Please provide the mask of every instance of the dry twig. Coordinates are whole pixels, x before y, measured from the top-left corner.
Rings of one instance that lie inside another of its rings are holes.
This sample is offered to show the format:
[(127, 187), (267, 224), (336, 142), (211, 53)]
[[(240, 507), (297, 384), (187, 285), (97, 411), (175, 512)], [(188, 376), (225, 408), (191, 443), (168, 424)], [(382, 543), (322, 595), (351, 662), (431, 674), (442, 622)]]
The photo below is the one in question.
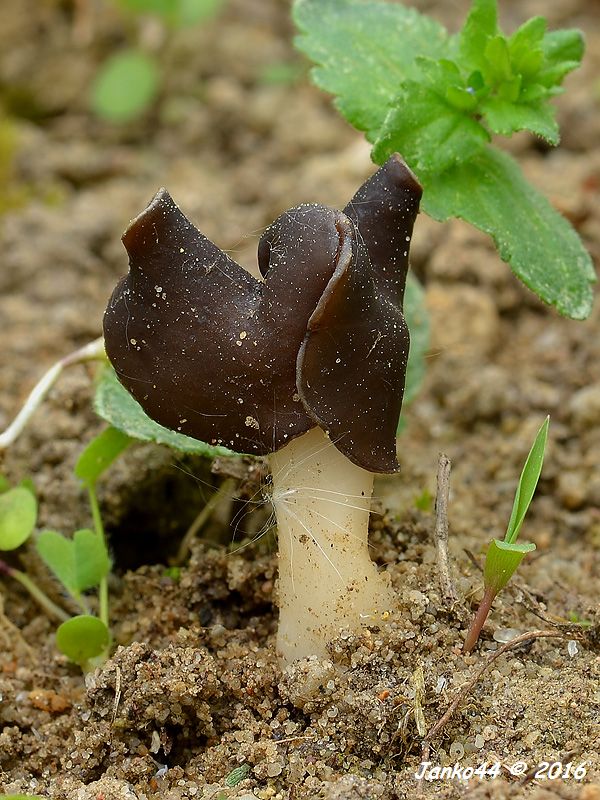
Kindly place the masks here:
[(431, 741), (445, 726), (482, 676), (500, 655), (523, 644), (543, 638), (567, 638), (563, 632), (558, 630), (537, 630), (521, 634), (494, 651), (477, 670), (473, 676), (457, 693), (454, 699), (444, 714), (428, 731), (422, 743), (422, 761), (428, 761)]
[(454, 602), (457, 598), (450, 572), (448, 553), (448, 535), (449, 531), (448, 518), (449, 480), (451, 465), (451, 460), (442, 452), (439, 457), (437, 479), (437, 491), (435, 507), (436, 511), (436, 517), (434, 535), (437, 557), (440, 584), (443, 597), (450, 602)]

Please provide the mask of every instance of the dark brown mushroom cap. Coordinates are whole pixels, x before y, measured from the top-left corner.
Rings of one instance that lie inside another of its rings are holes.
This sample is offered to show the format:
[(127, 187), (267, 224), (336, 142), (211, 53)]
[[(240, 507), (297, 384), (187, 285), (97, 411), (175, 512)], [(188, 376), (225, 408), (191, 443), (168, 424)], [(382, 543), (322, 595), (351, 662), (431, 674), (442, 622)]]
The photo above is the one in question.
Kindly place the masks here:
[(164, 189), (159, 192), (145, 211), (134, 220), (122, 238), (130, 257), (130, 272), (114, 290), (104, 318), (105, 346), (120, 380), (153, 419), (170, 428), (214, 444), (222, 444), (242, 453), (271, 453), (318, 424), (328, 431), (336, 446), (355, 463), (371, 471), (390, 472), (396, 470), (395, 430), (400, 410), (409, 340), (401, 306), (408, 261), (408, 247), (421, 189), (398, 157), (393, 158), (363, 185), (344, 213), (319, 205), (303, 205), (285, 212), (264, 232), (259, 244), (259, 266), (265, 281), (258, 281), (205, 237), (185, 217)]

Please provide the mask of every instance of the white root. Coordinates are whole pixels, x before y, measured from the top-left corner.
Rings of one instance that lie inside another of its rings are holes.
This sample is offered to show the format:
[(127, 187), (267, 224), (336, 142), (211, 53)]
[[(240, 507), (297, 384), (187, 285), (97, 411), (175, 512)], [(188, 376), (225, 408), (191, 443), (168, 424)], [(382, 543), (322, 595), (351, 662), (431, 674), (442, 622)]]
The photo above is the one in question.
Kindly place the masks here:
[(387, 574), (378, 572), (368, 553), (368, 523), (374, 476), (351, 462), (339, 451), (321, 429), (315, 428), (270, 456), (273, 482), (272, 499), (278, 520), (280, 621), (277, 645), (278, 653), (284, 662), (313, 655), (327, 656), (327, 644), (343, 630), (358, 631), (364, 625), (379, 623), (394, 606), (393, 594)]

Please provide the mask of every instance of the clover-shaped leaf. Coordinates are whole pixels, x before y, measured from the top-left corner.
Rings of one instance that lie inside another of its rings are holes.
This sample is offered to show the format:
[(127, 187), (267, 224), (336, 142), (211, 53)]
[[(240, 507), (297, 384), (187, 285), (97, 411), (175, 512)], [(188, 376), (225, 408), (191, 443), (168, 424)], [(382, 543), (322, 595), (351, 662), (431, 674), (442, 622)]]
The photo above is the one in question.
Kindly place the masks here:
[(73, 538), (69, 539), (55, 531), (47, 530), (40, 533), (36, 545), (40, 557), (72, 596), (77, 597), (84, 591), (98, 585), (109, 572), (111, 564), (103, 539), (95, 532), (89, 529), (75, 531)]

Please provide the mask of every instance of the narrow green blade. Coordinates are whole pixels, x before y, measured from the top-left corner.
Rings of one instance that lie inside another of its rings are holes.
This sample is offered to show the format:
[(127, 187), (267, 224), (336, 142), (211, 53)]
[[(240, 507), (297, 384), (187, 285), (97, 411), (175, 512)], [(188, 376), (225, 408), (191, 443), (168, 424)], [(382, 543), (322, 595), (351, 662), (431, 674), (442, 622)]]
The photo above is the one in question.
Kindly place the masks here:
[(512, 511), (504, 541), (511, 544), (516, 541), (522, 524), (536, 489), (542, 468), (547, 440), (549, 423), (549, 415), (540, 428), (527, 458), (520, 477), (516, 492)]

